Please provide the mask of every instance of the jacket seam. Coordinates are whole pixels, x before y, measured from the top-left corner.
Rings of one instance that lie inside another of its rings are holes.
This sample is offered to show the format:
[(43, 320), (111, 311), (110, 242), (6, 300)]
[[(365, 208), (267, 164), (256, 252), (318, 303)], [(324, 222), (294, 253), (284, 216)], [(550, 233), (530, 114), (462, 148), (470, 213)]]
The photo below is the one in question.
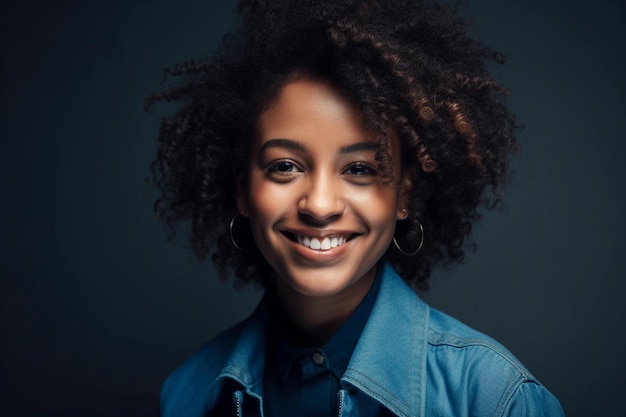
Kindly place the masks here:
[(482, 347), (497, 355), (504, 360), (515, 369), (522, 378), (534, 381), (534, 376), (519, 363), (516, 361), (511, 359), (510, 356), (500, 351), (497, 347), (492, 344), (479, 339), (463, 339), (463, 343), (441, 342), (432, 342), (429, 337), (428, 345), (435, 346), (448, 346), (459, 349), (462, 349), (470, 347)]
[(496, 414), (494, 412), (494, 417), (505, 417), (505, 414), (509, 408), (511, 402), (513, 398), (519, 391), (524, 384), (532, 383), (533, 384), (539, 384), (535, 381), (522, 378), (515, 382), (510, 384), (507, 390), (503, 394), (498, 402), (498, 405), (495, 410), (497, 413), (501, 405), (501, 411)]

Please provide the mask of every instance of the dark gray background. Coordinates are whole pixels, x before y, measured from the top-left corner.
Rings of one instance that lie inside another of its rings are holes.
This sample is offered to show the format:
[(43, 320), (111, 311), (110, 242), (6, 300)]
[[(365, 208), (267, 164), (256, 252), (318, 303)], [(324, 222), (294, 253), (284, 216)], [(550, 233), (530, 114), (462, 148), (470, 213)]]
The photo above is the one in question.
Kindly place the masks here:
[[(218, 282), (208, 264), (198, 264), (182, 242), (166, 243), (164, 231), (150, 211), (155, 192), (143, 183), (154, 153), (158, 116), (142, 114), (143, 95), (159, 88), (163, 68), (210, 52), (235, 19), (231, 12), (235, 2), (169, 1), (46, 2), (39, 0), (3, 8), (0, 20), (0, 121), (0, 309), (0, 414), (4, 416), (156, 416), (158, 389), (163, 378), (205, 340), (249, 313), (260, 293), (250, 289), (238, 292)], [(569, 416), (626, 416), (624, 396), (626, 366), (624, 345), (626, 228), (624, 218), (626, 188), (623, 161), (625, 153), (625, 7), (621, 1), (474, 1), (462, 12), (476, 20), (476, 32), (483, 40), (510, 53), (510, 62), (496, 73), (513, 91), (511, 102), (524, 126), (524, 151), (517, 158), (505, 214), (489, 213), (475, 230), (479, 251), (454, 270), (437, 272), (428, 302), (502, 341), (561, 401)]]

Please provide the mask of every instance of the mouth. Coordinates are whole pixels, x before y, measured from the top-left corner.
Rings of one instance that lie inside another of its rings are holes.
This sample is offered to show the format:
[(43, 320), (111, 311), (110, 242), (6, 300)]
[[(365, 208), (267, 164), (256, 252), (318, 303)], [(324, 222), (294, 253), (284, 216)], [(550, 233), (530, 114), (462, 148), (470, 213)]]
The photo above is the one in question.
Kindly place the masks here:
[(336, 248), (345, 244), (358, 234), (342, 235), (330, 235), (323, 237), (315, 237), (287, 232), (283, 232), (284, 235), (294, 242), (312, 250), (321, 251), (325, 251)]

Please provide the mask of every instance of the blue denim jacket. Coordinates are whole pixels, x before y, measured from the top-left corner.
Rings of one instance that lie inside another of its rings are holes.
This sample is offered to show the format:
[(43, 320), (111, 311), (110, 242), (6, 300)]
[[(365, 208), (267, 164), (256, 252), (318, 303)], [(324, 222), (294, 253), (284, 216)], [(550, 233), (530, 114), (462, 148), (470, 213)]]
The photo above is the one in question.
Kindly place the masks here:
[[(497, 342), (425, 304), (406, 284), (389, 265), (385, 265), (378, 297), (341, 381), (342, 389), (338, 392), (339, 416), (397, 416), (444, 417), (469, 416), (485, 417), (498, 416), (553, 417), (564, 416), (559, 402), (512, 354)], [(250, 317), (212, 340), (168, 377), (161, 390), (162, 417), (197, 417), (210, 415), (229, 416), (263, 416), (263, 400), (262, 389), (268, 309), (266, 296)]]

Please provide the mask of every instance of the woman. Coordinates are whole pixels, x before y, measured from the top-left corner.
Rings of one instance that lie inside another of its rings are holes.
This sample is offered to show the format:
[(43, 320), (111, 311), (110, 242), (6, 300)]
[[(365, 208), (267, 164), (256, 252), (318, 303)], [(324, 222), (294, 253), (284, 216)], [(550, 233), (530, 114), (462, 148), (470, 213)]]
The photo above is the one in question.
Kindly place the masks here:
[(424, 304), (406, 284), (426, 291), (431, 271), (436, 265), (461, 261), (479, 205), (495, 206), (507, 174), (507, 158), (516, 149), (515, 120), (500, 98), (506, 92), (486, 71), (487, 60), (502, 62), (504, 57), (467, 35), (467, 24), (448, 7), (436, 3), (415, 1), (240, 1), (242, 29), (227, 39), (221, 51), (204, 61), (184, 63), (169, 72), (182, 80), (166, 92), (149, 97), (148, 106), (160, 100), (183, 102), (179, 113), (162, 121), (155, 177), (164, 192), (156, 207), (169, 226), (191, 221), (191, 245), (201, 259), (210, 252), (222, 278), (232, 271), (240, 283), (256, 282), (266, 288), (266, 295), (251, 317), (213, 339), (168, 378), (162, 389), (163, 416), (245, 415), (552, 416), (563, 415), (559, 403), (502, 345)]

